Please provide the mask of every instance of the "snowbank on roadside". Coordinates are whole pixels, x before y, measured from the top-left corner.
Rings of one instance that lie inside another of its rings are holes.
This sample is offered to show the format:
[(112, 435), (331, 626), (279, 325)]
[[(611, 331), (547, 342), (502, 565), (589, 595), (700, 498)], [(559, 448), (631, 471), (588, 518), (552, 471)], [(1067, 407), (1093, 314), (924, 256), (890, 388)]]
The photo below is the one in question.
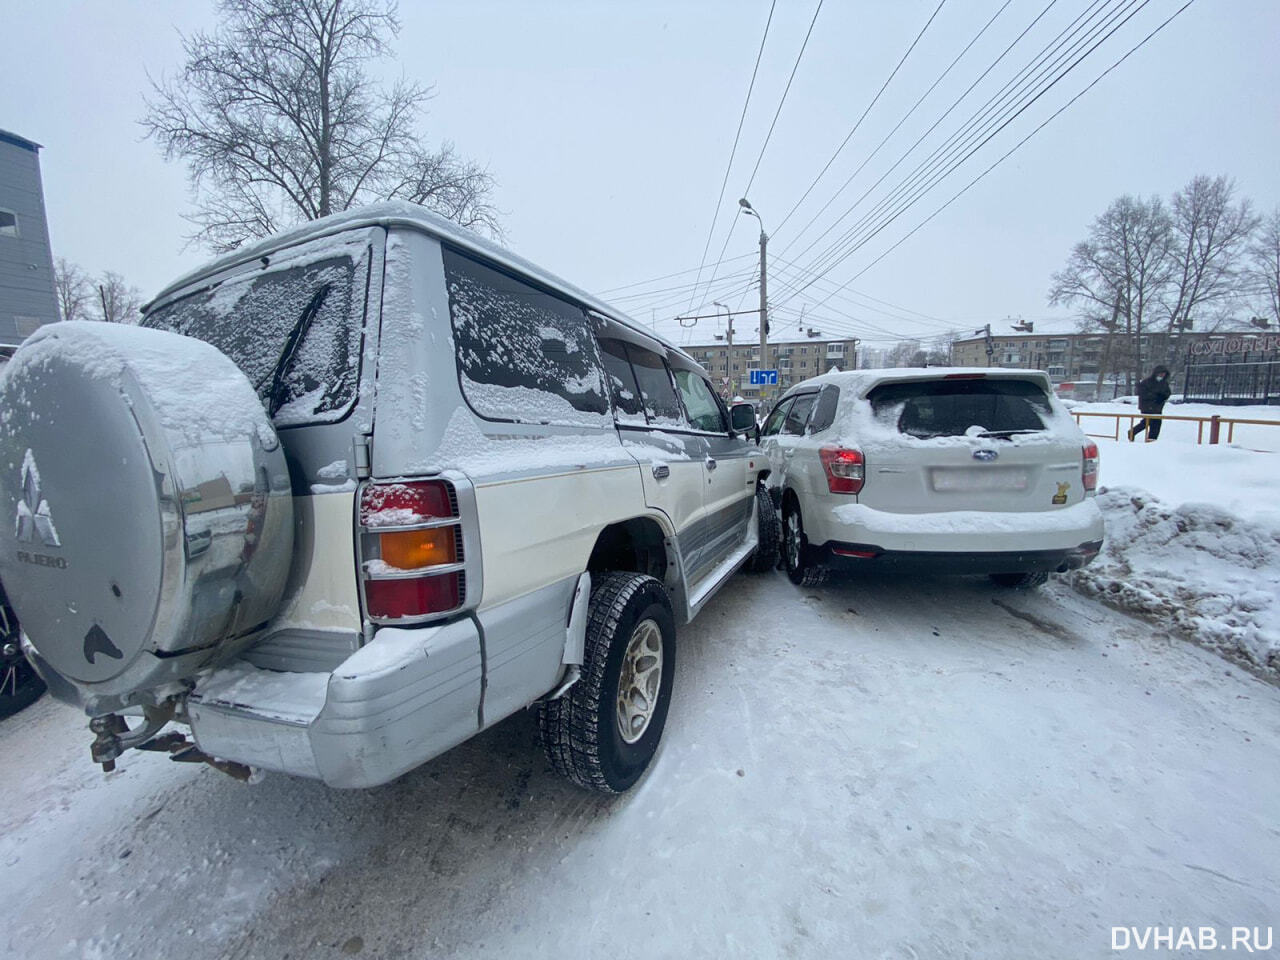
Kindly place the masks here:
[[(1164, 433), (1156, 443), (1097, 440), (1100, 452), (1100, 483), (1107, 488), (1128, 487), (1139, 488), (1174, 506), (1190, 502), (1211, 503), (1245, 520), (1257, 520), (1280, 525), (1280, 499), (1275, 495), (1280, 488), (1280, 455), (1234, 445), (1195, 445), (1193, 435), (1190, 442), (1167, 441)], [(1275, 427), (1275, 441), (1280, 447), (1280, 427)]]
[(1134, 486), (1104, 487), (1096, 498), (1106, 520), (1107, 535), (1103, 553), (1090, 565), (1072, 575), (1075, 589), (1118, 608), (1169, 624), (1170, 628), (1277, 683), (1280, 677), (1280, 522), (1259, 518), (1244, 520), (1217, 505), (1201, 502), (1168, 503)]

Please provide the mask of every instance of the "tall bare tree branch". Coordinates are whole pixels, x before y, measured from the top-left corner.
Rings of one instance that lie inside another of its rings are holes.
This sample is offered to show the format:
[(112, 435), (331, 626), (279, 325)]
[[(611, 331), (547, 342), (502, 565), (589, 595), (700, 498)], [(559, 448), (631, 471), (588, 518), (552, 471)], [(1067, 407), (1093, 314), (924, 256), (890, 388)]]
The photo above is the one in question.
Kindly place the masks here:
[(494, 180), (484, 167), (459, 157), (447, 141), (437, 151), (424, 146), (417, 123), (432, 92), (429, 87), (403, 79), (385, 88), (368, 77), (371, 62), (389, 57), (400, 25), (393, 0), (221, 0), (222, 23), (216, 31), (183, 37), (186, 62), (178, 77), (153, 81), (143, 126), (169, 159), (185, 160), (197, 206), (188, 219), (197, 227), (194, 238), (222, 251), (301, 220), (313, 219), (378, 199), (402, 198), (427, 207), (466, 226), (499, 235), (498, 212), (490, 199)]

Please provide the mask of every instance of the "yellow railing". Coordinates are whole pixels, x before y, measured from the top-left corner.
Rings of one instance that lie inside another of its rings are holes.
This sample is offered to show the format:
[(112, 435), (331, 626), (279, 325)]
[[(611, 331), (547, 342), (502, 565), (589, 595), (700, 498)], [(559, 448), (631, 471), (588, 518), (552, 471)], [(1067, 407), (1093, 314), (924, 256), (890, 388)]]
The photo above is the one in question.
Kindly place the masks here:
[(1209, 444), (1219, 444), (1222, 426), (1227, 425), (1226, 443), (1234, 443), (1234, 429), (1237, 424), (1280, 427), (1280, 421), (1222, 417), (1218, 415), (1207, 417), (1185, 416), (1157, 414), (1102, 412), (1071, 412), (1083, 430), (1082, 417), (1112, 419), (1114, 423), (1114, 434), (1085, 432), (1089, 436), (1120, 440), (1121, 420), (1128, 420), (1130, 430), (1136, 422), (1144, 419), (1166, 421), (1196, 422), (1197, 426), (1197, 444), (1204, 443), (1205, 425), (1209, 427)]

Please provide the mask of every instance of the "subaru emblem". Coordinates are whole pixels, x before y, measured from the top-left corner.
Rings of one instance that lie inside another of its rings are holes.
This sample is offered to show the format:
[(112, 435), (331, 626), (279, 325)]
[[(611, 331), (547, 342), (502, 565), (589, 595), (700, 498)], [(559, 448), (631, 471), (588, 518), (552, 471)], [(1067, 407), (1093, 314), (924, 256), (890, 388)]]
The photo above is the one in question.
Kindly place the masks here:
[(998, 452), (991, 449), (978, 449), (973, 452), (973, 458), (980, 461), (987, 462), (996, 460), (998, 456)]

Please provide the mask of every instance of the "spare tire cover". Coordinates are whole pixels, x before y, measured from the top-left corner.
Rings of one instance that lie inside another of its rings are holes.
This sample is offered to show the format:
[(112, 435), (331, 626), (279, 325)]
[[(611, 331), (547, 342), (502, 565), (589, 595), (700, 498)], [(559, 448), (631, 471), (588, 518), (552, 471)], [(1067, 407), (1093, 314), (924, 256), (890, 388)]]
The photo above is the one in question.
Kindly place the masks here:
[(219, 646), (252, 630), (276, 612), (287, 576), (292, 550), (292, 501), (284, 452), (255, 390), (231, 360), (207, 343), (167, 332), (105, 323), (65, 322), (43, 327), (21, 347), (0, 378), (0, 505), (10, 520), (0, 519), (0, 575), (26, 635), (45, 664), (86, 692), (120, 695), (177, 681), (217, 653)]

